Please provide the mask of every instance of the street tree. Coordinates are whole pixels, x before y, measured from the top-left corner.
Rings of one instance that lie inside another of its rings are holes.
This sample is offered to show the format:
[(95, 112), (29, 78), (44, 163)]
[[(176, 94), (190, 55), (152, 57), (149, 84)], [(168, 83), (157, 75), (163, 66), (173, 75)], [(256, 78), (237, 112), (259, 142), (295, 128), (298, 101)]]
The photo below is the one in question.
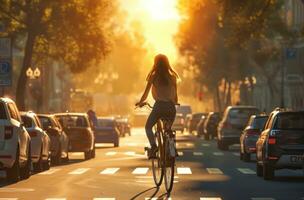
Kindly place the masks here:
[(0, 0), (0, 19), (6, 27), (7, 34), (14, 38), (14, 44), (20, 48), (24, 53), (23, 62), (17, 82), (16, 95), (17, 104), (21, 110), (25, 109), (25, 91), (27, 79), (26, 76), (26, 70), (33, 64), (33, 60), (37, 62), (42, 59), (53, 59), (64, 63), (72, 72), (77, 73), (81, 72), (89, 67), (98, 63), (109, 51), (107, 38), (104, 30), (113, 9), (111, 0), (16, 0)]

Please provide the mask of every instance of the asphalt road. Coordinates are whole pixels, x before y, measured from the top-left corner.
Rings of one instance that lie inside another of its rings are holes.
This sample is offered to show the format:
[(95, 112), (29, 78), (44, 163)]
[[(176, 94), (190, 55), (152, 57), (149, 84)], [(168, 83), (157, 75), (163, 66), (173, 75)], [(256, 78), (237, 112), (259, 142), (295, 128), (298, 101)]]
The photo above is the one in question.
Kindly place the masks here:
[[(74, 153), (70, 155), (71, 161), (67, 164), (53, 167), (49, 170), (41, 173), (32, 175), (28, 180), (21, 181), (15, 184), (8, 184), (0, 178), (0, 200), (41, 200), (45, 199), (52, 200), (117, 200), (140, 199), (146, 200), (167, 199), (164, 186), (157, 189), (154, 185), (150, 163), (145, 157), (143, 149), (147, 142), (143, 129), (133, 129), (132, 135), (121, 139), (120, 148), (107, 147), (98, 145), (96, 158), (85, 162), (82, 154)], [(304, 200), (304, 175), (302, 171), (283, 170), (277, 171), (275, 179), (271, 181), (265, 181), (255, 175), (255, 162), (245, 163), (239, 160), (238, 146), (234, 146), (228, 151), (218, 151), (215, 141), (205, 141), (190, 135), (179, 135), (177, 139), (178, 149), (180, 153), (177, 163), (177, 172), (174, 187), (169, 199), (176, 200), (243, 200), (247, 199), (258, 200)]]

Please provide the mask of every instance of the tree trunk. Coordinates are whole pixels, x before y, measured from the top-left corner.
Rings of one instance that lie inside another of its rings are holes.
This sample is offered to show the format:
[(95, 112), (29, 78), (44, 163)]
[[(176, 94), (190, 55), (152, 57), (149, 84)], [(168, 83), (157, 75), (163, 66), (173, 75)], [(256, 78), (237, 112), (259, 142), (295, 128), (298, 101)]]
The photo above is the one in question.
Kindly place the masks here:
[(31, 67), (33, 50), (36, 36), (33, 33), (29, 32), (25, 47), (23, 62), (19, 77), (18, 79), (16, 91), (16, 101), (17, 105), (20, 110), (25, 110), (25, 94), (27, 81), (26, 72), (29, 67)]
[(226, 97), (225, 102), (226, 107), (231, 105), (231, 83), (232, 82), (228, 81), (227, 93)]
[(219, 87), (218, 85), (216, 88), (216, 101), (218, 106), (218, 110), (221, 114), (222, 110), (221, 101)]

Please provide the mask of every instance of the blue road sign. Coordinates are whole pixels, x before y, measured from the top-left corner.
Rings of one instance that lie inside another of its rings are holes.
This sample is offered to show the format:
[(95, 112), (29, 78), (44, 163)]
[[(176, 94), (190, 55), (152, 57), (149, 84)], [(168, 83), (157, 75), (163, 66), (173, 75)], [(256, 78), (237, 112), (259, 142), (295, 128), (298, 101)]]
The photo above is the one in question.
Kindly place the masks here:
[(286, 59), (288, 60), (297, 58), (296, 57), (297, 50), (294, 48), (287, 48), (286, 51)]
[(12, 82), (12, 63), (11, 59), (0, 59), (0, 86), (11, 86)]

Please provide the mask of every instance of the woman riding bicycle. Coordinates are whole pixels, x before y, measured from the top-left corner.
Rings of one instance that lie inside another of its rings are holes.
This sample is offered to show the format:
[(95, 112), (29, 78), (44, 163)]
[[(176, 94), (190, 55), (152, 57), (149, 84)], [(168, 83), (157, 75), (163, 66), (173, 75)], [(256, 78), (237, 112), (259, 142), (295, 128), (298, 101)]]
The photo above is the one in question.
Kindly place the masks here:
[(144, 92), (140, 100), (135, 106), (143, 106), (149, 94), (151, 87), (152, 89), (152, 95), (155, 101), (152, 111), (149, 116), (146, 123), (145, 128), (147, 137), (149, 141), (151, 148), (148, 154), (149, 159), (156, 158), (157, 147), (154, 135), (152, 128), (156, 124), (158, 120), (164, 118), (172, 122), (174, 121), (176, 112), (175, 106), (178, 102), (177, 89), (177, 80), (179, 77), (177, 73), (173, 70), (169, 63), (168, 58), (164, 55), (160, 54), (155, 57), (153, 67), (147, 77), (147, 84)]

